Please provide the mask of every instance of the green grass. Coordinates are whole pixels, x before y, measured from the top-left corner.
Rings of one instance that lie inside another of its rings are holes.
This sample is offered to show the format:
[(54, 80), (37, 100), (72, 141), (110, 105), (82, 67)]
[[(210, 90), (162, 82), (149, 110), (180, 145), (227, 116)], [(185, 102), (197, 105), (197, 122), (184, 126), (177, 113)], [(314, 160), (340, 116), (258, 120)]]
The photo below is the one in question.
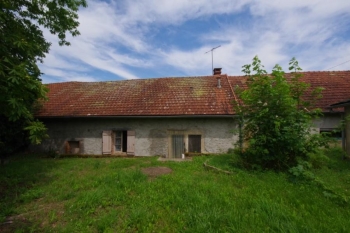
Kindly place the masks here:
[[(42, 158), (32, 155), (16, 156), (5, 166), (0, 167), (0, 222), (13, 221), (9, 223), (0, 225), (0, 232), (151, 232), (350, 232), (350, 206), (325, 195), (319, 186), (311, 182), (290, 182), (288, 174), (269, 172), (251, 172), (230, 166), (228, 162), (233, 158), (229, 155), (204, 157), (194, 157), (192, 162), (160, 162), (155, 158), (76, 158), (54, 159)], [(328, 187), (346, 197), (350, 197), (350, 161), (343, 161), (334, 150), (329, 156), (328, 166), (313, 171)], [(150, 179), (141, 172), (142, 167), (166, 166), (172, 169), (172, 173)], [(232, 171), (232, 176), (205, 170), (202, 164), (208, 160), (208, 164)]]

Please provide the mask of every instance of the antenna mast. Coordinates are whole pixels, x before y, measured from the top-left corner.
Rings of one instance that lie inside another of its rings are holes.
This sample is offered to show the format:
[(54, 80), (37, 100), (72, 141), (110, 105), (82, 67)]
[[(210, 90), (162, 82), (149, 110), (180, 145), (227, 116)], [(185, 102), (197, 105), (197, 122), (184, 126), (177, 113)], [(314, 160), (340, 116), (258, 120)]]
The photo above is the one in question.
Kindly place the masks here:
[(220, 45), (216, 47), (215, 47), (210, 50), (204, 53), (206, 54), (210, 52), (211, 52), (212, 58), (212, 70), (210, 71), (213, 71), (213, 50), (217, 49), (218, 48), (222, 46)]

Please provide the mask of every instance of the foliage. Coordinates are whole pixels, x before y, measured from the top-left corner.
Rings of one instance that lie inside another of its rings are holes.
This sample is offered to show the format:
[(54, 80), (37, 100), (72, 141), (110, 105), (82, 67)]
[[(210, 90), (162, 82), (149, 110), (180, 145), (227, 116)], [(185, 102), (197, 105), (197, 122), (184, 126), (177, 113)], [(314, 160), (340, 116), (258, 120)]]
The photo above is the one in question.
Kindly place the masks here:
[[(339, 203), (343, 205), (348, 204), (349, 197), (346, 195), (344, 195), (342, 191), (339, 191), (333, 188), (314, 173), (316, 170), (312, 164), (303, 160), (298, 161), (298, 165), (289, 169), (289, 173), (291, 174), (291, 180), (294, 182), (308, 182), (312, 183), (318, 187), (322, 190), (322, 194), (327, 198), (332, 199)], [(324, 151), (331, 157), (333, 152), (337, 154), (337, 159), (340, 160), (343, 152), (338, 146), (333, 148), (329, 148), (325, 150), (320, 151), (321, 153)], [(332, 166), (332, 162), (330, 158), (323, 154), (316, 159), (317, 160), (323, 160), (327, 159), (327, 164)], [(315, 162), (315, 157), (312, 161)], [(319, 169), (322, 167), (316, 167)]]
[(40, 76), (41, 74), (36, 62), (42, 62), (45, 54), (49, 52), (50, 43), (46, 41), (43, 35), (43, 27), (48, 29), (51, 33), (58, 35), (60, 45), (70, 45), (66, 38), (67, 31), (74, 36), (79, 34), (77, 28), (79, 24), (77, 20), (78, 16), (76, 12), (80, 6), (86, 7), (86, 0), (56, 0), (52, 1), (42, 0), (1, 0), (0, 5), (0, 91), (0, 115), (13, 122), (20, 121), (24, 121), (26, 128), (29, 131), (31, 143), (39, 143), (45, 133), (45, 126), (34, 120), (33, 113), (37, 101), (41, 101), (46, 99), (47, 88), (41, 82)]
[[(241, 137), (249, 145), (246, 149), (241, 151), (241, 155), (250, 167), (261, 168), (286, 169), (297, 164), (297, 157), (306, 158), (308, 153), (313, 153), (320, 145), (326, 145), (325, 139), (322, 135), (312, 134), (312, 119), (320, 114), (320, 110), (313, 107), (316, 100), (321, 97), (321, 88), (317, 88), (311, 91), (309, 84), (302, 82), (300, 73), (298, 73), (301, 69), (294, 58), (289, 62), (291, 75), (287, 81), (286, 75), (278, 64), (274, 68), (269, 76), (257, 56), (253, 60), (252, 64), (244, 65), (242, 71), (247, 75), (247, 88), (243, 90), (238, 88), (239, 97), (241, 102), (235, 102), (235, 109), (241, 119), (242, 131)], [(311, 98), (304, 98), (306, 92), (310, 93)]]
[(20, 150), (28, 145), (28, 137), (27, 133), (24, 129), (25, 125), (25, 121), (21, 120), (15, 121), (16, 122), (10, 121), (5, 117), (0, 115), (0, 158), (19, 151)]

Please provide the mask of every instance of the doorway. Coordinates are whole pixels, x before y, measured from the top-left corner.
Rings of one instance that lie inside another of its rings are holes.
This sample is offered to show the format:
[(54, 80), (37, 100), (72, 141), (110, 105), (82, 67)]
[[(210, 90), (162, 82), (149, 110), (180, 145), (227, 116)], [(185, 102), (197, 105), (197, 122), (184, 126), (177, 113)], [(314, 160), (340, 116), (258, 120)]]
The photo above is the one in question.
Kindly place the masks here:
[(174, 135), (172, 135), (172, 157), (175, 158), (182, 158), (182, 154), (186, 153), (185, 152), (184, 147), (185, 149), (184, 135), (178, 134)]

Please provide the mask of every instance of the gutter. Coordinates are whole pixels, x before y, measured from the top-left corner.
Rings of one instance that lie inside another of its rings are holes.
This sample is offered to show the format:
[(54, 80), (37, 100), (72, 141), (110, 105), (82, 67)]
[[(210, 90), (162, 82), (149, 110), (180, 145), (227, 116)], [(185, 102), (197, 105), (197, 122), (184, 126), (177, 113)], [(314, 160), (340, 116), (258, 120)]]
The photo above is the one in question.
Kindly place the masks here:
[(160, 118), (165, 118), (169, 119), (176, 118), (237, 118), (238, 116), (234, 114), (229, 114), (227, 115), (187, 115), (163, 116), (132, 116), (128, 115), (120, 116), (103, 116), (99, 115), (81, 116), (36, 116), (36, 118), (41, 119), (58, 119), (56, 118), (63, 119), (77, 119), (86, 118), (84, 119), (91, 118), (101, 118), (106, 119), (111, 118), (109, 119), (124, 118), (134, 118), (132, 119), (139, 118), (149, 119)]

